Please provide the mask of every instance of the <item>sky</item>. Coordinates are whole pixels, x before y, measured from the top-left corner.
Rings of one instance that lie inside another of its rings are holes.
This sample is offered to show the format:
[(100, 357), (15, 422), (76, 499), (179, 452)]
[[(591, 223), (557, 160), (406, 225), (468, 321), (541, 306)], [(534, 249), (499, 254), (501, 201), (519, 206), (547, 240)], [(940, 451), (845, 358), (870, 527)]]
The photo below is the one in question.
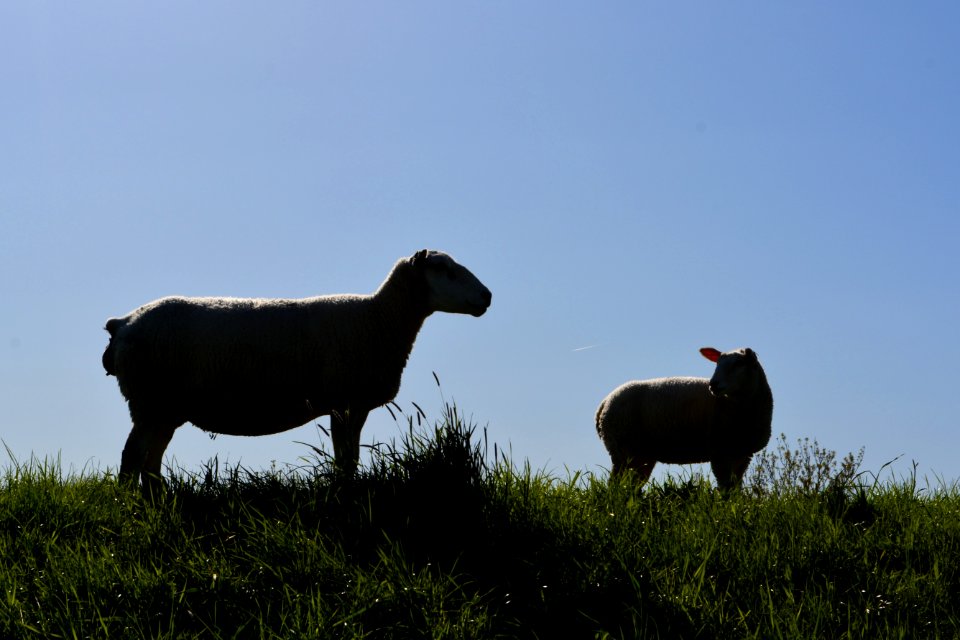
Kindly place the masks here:
[[(494, 303), (483, 318), (436, 313), (426, 321), (409, 360), (396, 402), (409, 415), (417, 404), (434, 420), (451, 401), (516, 462), (562, 477), (578, 471), (606, 474), (610, 461), (594, 429), (594, 412), (606, 393), (627, 380), (676, 375), (710, 376), (713, 367), (697, 353), (700, 346), (757, 350), (775, 395), (773, 433), (814, 440), (841, 455), (865, 447), (864, 469), (896, 475), (954, 482), (960, 477), (960, 395), (953, 372), (960, 353), (960, 210), (960, 5), (950, 2), (899, 3), (424, 2), (32, 2), (0, 3), (0, 440), (0, 468), (32, 458), (57, 460), (68, 473), (115, 472), (131, 422), (115, 379), (103, 375), (104, 321), (166, 294), (288, 297), (374, 292), (396, 260), (425, 247), (447, 251), (491, 288)], [(178, 430), (167, 452), (169, 464), (197, 473), (210, 458), (256, 470), (298, 463), (329, 440), (312, 424), (269, 437), (211, 437), (188, 424)], [(377, 408), (363, 430), (364, 445), (399, 438), (406, 423)]]

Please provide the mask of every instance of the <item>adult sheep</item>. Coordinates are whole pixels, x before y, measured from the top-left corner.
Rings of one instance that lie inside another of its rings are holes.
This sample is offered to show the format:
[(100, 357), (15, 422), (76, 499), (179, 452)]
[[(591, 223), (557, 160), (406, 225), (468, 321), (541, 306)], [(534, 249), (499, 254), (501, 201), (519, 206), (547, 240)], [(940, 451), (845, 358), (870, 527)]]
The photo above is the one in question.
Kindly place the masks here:
[(398, 261), (378, 289), (371, 295), (336, 295), (297, 299), (259, 299), (166, 297), (144, 305), (124, 317), (107, 320), (106, 328), (111, 338), (101, 360), (108, 375), (116, 376), (134, 424), (122, 452), (119, 478), (135, 483), (142, 474), (145, 485), (160, 474), (163, 454), (176, 429), (187, 421), (213, 434), (264, 435), (288, 430), (324, 415), (330, 415), (335, 464), (343, 473), (353, 473), (358, 465), (360, 433), (369, 411), (393, 400), (399, 390), (402, 372), (422, 324), (435, 311), (483, 316), (493, 295), (472, 273), (443, 252), (423, 250)]
[(601, 402), (596, 413), (596, 428), (612, 460), (611, 476), (618, 476), (630, 468), (641, 482), (647, 480), (657, 462), (681, 464), (709, 462), (719, 487), (725, 491), (739, 485), (753, 455), (765, 447), (771, 436), (773, 397), (765, 374), (755, 352), (748, 347), (724, 353), (712, 348), (702, 348), (701, 354), (716, 365), (712, 378), (672, 377), (628, 382), (615, 389)]

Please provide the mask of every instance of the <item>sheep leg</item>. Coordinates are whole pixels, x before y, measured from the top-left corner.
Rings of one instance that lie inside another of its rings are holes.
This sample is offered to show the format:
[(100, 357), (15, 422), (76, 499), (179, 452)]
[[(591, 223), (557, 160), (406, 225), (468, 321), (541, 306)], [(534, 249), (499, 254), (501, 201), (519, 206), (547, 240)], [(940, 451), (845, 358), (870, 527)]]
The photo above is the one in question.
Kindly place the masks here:
[(138, 483), (145, 461), (151, 429), (142, 422), (135, 421), (123, 449), (118, 477), (122, 483), (134, 485)]
[(177, 427), (172, 428), (156, 428), (150, 432), (144, 464), (141, 475), (145, 491), (155, 492), (164, 486), (161, 470), (163, 455)]
[(717, 484), (721, 491), (726, 492), (740, 486), (742, 478), (745, 473), (752, 458), (752, 454), (729, 458), (716, 458), (711, 461), (711, 468), (716, 478)]
[(656, 464), (656, 460), (629, 458), (619, 459), (614, 461), (611, 473), (611, 477), (620, 477), (629, 470), (632, 472), (637, 483), (643, 483), (648, 480)]
[(331, 413), (331, 434), (334, 452), (334, 462), (337, 469), (346, 475), (353, 475), (359, 463), (360, 435), (369, 411), (353, 409), (348, 409), (343, 411), (335, 411)]
[(628, 461), (627, 468), (633, 472), (637, 483), (640, 484), (644, 483), (649, 479), (656, 464), (656, 460), (632, 459)]

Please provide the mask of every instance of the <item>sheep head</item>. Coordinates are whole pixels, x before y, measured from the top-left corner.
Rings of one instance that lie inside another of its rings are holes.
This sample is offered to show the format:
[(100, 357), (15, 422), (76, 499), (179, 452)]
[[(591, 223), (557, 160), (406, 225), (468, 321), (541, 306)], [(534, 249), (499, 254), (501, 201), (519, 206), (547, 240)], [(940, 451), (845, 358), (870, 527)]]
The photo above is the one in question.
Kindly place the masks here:
[(420, 250), (409, 259), (411, 265), (419, 270), (422, 275), (427, 288), (427, 298), (430, 309), (434, 311), (469, 314), (478, 317), (484, 314), (491, 303), (492, 293), (469, 270), (455, 261), (446, 253), (430, 250)]
[(756, 354), (752, 349), (743, 348), (723, 353), (713, 348), (702, 348), (700, 353), (706, 358), (717, 365), (713, 375), (709, 382), (709, 390), (714, 396), (729, 398), (734, 400), (751, 396), (757, 391), (764, 375)]

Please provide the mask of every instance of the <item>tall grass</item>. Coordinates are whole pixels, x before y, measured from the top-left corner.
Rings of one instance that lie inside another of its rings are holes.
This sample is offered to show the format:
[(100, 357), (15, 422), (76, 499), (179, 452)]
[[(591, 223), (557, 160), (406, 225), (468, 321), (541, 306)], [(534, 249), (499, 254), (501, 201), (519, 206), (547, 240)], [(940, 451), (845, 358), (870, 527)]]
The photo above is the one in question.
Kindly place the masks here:
[(743, 491), (724, 498), (699, 476), (672, 478), (642, 487), (585, 474), (556, 477), (514, 463), (495, 448), (491, 455), (485, 436), (450, 406), (436, 427), (410, 425), (405, 438), (373, 450), (371, 463), (352, 479), (339, 478), (320, 449), (307, 467), (254, 473), (238, 468), (219, 470), (213, 462), (202, 474), (175, 473), (165, 494), (151, 501), (118, 486), (111, 478), (87, 475), (64, 477), (57, 463), (33, 461), (8, 467), (0, 491), (0, 637), (321, 638), (636, 638), (957, 637), (960, 633), (960, 496), (955, 486), (919, 491), (914, 480), (865, 482), (856, 455), (839, 460), (814, 442), (790, 448), (784, 439), (758, 460)]

